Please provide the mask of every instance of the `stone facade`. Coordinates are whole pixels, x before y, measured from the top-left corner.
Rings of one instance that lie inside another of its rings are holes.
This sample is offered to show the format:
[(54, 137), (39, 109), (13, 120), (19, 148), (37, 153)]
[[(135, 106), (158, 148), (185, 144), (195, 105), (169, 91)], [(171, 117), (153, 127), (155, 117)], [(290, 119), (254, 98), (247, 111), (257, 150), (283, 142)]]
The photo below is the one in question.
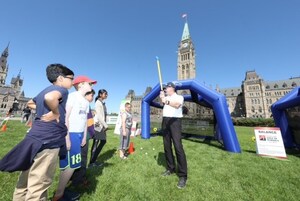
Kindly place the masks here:
[(10, 83), (6, 85), (6, 81), (9, 70), (9, 66), (7, 61), (9, 54), (9, 47), (8, 45), (2, 53), (0, 59), (0, 114), (5, 114), (11, 109), (13, 109), (16, 113), (20, 113), (26, 106), (27, 102), (31, 99), (26, 97), (25, 96), (24, 91), (22, 91), (23, 81), (23, 79), (21, 79), (21, 72), (15, 77), (12, 78)]
[(242, 83), (241, 87), (228, 88), (219, 90), (218, 91), (226, 96), (229, 109), (230, 112), (233, 117), (263, 118), (270, 118), (272, 114), (270, 108), (272, 104), (281, 98), (288, 93), (294, 88), (300, 85), (300, 77), (292, 78), (284, 80), (272, 81), (265, 81), (254, 71), (247, 71), (244, 79)]
[(184, 28), (181, 41), (179, 43), (178, 47), (177, 70), (178, 80), (195, 79), (196, 77), (195, 51), (194, 45), (193, 43), (189, 32), (188, 23), (186, 22), (184, 26)]

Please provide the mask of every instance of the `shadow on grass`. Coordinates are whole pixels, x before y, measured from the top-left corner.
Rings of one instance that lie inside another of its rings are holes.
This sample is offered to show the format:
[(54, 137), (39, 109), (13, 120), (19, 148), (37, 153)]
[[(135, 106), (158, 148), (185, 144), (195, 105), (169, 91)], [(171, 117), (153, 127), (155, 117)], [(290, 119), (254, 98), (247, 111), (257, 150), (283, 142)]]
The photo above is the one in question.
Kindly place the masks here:
[(157, 162), (158, 165), (163, 167), (167, 167), (166, 166), (165, 156), (163, 152), (159, 152), (157, 156), (155, 154), (154, 158)]
[(256, 154), (256, 151), (252, 150), (243, 150), (241, 151), (245, 152), (253, 154)]
[(99, 155), (99, 160), (100, 158), (102, 162), (103, 160), (104, 165), (97, 167), (88, 168), (87, 173), (87, 178), (89, 182), (89, 187), (86, 189), (81, 191), (82, 194), (86, 193), (87, 194), (92, 194), (94, 193), (96, 189), (98, 184), (97, 177), (101, 175), (102, 175), (103, 169), (105, 168), (114, 165), (111, 163), (107, 163), (108, 160), (113, 157), (116, 151), (115, 147), (114, 149), (109, 150), (104, 153)]
[[(221, 150), (225, 150), (224, 146), (218, 141), (213, 139), (210, 137), (200, 138), (186, 137), (182, 139), (189, 141), (203, 144), (208, 144), (206, 145), (212, 146)], [(212, 141), (215, 142), (220, 143), (218, 144), (212, 143)]]
[[(286, 153), (287, 155), (291, 155), (297, 157), (299, 157), (300, 159), (300, 150), (296, 148), (286, 148)], [(256, 151), (252, 150), (242, 150), (243, 152), (252, 153), (250, 154), (255, 154), (255, 155), (257, 154)]]

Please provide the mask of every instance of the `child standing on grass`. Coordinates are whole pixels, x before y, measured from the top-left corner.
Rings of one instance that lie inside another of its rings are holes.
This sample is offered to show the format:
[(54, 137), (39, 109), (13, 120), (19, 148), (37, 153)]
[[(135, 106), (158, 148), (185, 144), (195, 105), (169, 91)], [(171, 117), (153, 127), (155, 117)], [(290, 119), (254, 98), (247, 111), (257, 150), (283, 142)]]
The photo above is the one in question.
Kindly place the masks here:
[(108, 126), (106, 122), (107, 114), (107, 109), (104, 100), (106, 100), (108, 96), (108, 92), (104, 89), (100, 89), (98, 92), (98, 96), (96, 97), (95, 110), (95, 134), (93, 138), (93, 146), (92, 144), (90, 163), (89, 167), (103, 166), (103, 163), (96, 163), (96, 161), (101, 151), (106, 143), (106, 132), (108, 128)]
[(122, 113), (121, 118), (121, 122), (122, 122), (120, 130), (120, 140), (119, 155), (121, 159), (127, 159), (125, 152), (129, 145), (131, 132), (132, 122), (131, 108), (131, 104), (127, 102), (125, 105), (125, 111)]
[[(60, 160), (60, 164), (61, 172), (60, 176), (57, 190), (52, 200), (58, 200), (62, 198), (64, 194), (65, 188), (73, 174), (75, 169), (80, 168), (81, 164), (81, 147), (85, 146), (86, 142), (87, 128), (87, 115), (89, 111), (89, 103), (84, 97), (86, 93), (92, 90), (92, 85), (98, 83), (85, 76), (79, 76), (74, 79), (73, 85), (77, 91), (70, 93), (66, 105), (66, 124), (68, 128), (68, 133), (66, 137), (66, 144), (68, 152), (67, 156)], [(74, 192), (70, 192), (70, 196), (73, 198), (79, 198), (80, 195)]]
[[(89, 184), (87, 178), (86, 179), (87, 161), (88, 149), (89, 143), (89, 139), (93, 137), (95, 132), (94, 127), (94, 123), (93, 116), (90, 106), (89, 108), (89, 112), (87, 115), (87, 136), (86, 145), (82, 147), (81, 148), (81, 167), (78, 169), (76, 169), (72, 177), (72, 186), (76, 188), (88, 188)], [(86, 100), (90, 103), (93, 101), (95, 92), (96, 91), (92, 90), (88, 92), (85, 95)]]
[(52, 64), (47, 67), (46, 71), (48, 80), (53, 84), (42, 91), (34, 98), (28, 102), (27, 106), (32, 109), (36, 109), (36, 117), (31, 129), (24, 139), (5, 156), (0, 162), (0, 170), (9, 172), (22, 171), (15, 189), (13, 197), (13, 200), (17, 201), (28, 200), (47, 200), (47, 190), (51, 185), (55, 172), (59, 152), (65, 150), (65, 137), (67, 133), (67, 128), (65, 124), (65, 107), (68, 95), (68, 89), (72, 87), (72, 82), (74, 74), (70, 69), (60, 64)]

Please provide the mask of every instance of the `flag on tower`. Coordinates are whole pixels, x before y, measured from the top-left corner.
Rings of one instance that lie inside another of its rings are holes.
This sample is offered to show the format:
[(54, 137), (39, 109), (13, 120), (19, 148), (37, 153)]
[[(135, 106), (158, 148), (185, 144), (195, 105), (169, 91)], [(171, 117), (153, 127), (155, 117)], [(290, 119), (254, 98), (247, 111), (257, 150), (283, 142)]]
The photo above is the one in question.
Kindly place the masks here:
[(187, 16), (187, 14), (186, 13), (182, 15), (182, 18), (186, 18)]

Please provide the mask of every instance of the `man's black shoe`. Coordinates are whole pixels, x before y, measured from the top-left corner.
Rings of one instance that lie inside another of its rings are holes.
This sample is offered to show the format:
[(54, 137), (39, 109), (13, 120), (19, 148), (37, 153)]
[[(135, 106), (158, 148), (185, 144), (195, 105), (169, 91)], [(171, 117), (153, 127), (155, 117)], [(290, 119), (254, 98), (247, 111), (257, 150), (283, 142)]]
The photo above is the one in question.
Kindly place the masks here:
[(170, 170), (166, 170), (166, 171), (162, 173), (162, 176), (169, 176), (175, 172), (168, 171)]
[(181, 189), (185, 188), (186, 186), (187, 179), (183, 177), (180, 177), (177, 185), (178, 188)]

